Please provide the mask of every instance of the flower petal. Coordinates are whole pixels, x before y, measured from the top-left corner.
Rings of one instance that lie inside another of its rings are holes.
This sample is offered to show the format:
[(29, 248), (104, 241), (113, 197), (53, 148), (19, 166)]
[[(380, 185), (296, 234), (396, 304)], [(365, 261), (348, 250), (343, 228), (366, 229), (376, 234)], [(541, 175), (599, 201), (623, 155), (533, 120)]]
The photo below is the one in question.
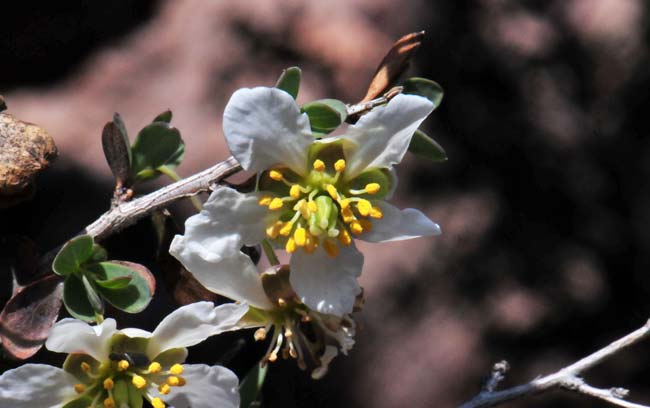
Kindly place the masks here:
[(263, 289), (257, 269), (251, 259), (240, 251), (243, 244), (254, 245), (263, 239), (265, 209), (257, 204), (256, 194), (242, 194), (230, 188), (222, 187), (211, 194), (202, 212), (189, 218), (186, 222), (185, 235), (177, 235), (171, 243), (170, 251), (201, 284), (211, 291), (239, 301), (244, 301), (259, 308), (268, 309), (271, 305)]
[(164, 318), (155, 329), (149, 342), (146, 353), (152, 360), (160, 353), (169, 349), (187, 347), (200, 343), (209, 337), (224, 332), (238, 329), (237, 323), (248, 310), (248, 304), (225, 304), (215, 307), (212, 302), (197, 302), (179, 308)]
[(233, 94), (224, 111), (223, 127), (225, 136), (230, 150), (233, 155), (241, 164), (244, 169), (258, 172), (267, 169), (273, 165), (282, 163), (287, 165), (293, 170), (300, 174), (304, 174), (306, 170), (307, 149), (313, 141), (308, 118), (306, 114), (301, 114), (298, 106), (290, 94), (276, 88), (259, 87), (251, 89), (240, 89)]
[(433, 109), (433, 105), (427, 98), (411, 95), (397, 95), (385, 106), (376, 108), (360, 118), (356, 124), (349, 127), (346, 133), (341, 138), (351, 140), (355, 145), (345, 154), (348, 158), (348, 166), (346, 170), (346, 178), (351, 179), (367, 168), (378, 167), (388, 167), (400, 162), (408, 147), (413, 134), (428, 115)]
[(385, 202), (377, 203), (383, 214), (383, 218), (378, 220), (373, 220), (371, 230), (362, 234), (359, 239), (369, 242), (382, 242), (403, 240), (425, 236), (439, 235), (441, 232), (439, 225), (435, 223), (418, 210), (410, 208), (401, 210)]
[(352, 312), (356, 297), (361, 290), (356, 278), (361, 274), (363, 262), (363, 256), (354, 246), (354, 244), (346, 247), (341, 247), (338, 256), (334, 258), (330, 257), (322, 248), (318, 248), (314, 253), (308, 254), (303, 251), (297, 251), (292, 254), (290, 265), (290, 281), (293, 288), (302, 301), (310, 308), (321, 313), (339, 316)]
[(27, 364), (18, 368), (6, 371), (0, 377), (0, 406), (16, 408), (49, 408), (60, 407), (66, 402), (75, 397), (74, 385), (77, 381), (74, 376), (57, 367), (41, 364)]
[(110, 338), (117, 332), (115, 319), (110, 318), (106, 319), (99, 325), (93, 326), (76, 319), (66, 318), (56, 323), (50, 332), (45, 344), (46, 348), (54, 352), (67, 353), (80, 353), (89, 355), (101, 362), (107, 360), (110, 350)]
[(192, 365), (188, 364), (183, 366), (184, 370), (183, 376), (186, 380), (186, 385), (180, 388), (174, 388), (170, 394), (160, 397), (168, 404), (176, 408), (211, 408), (215, 407), (224, 408), (238, 408), (240, 403), (240, 398), (238, 390), (238, 378), (233, 372), (226, 368), (221, 366), (209, 366), (201, 364)]

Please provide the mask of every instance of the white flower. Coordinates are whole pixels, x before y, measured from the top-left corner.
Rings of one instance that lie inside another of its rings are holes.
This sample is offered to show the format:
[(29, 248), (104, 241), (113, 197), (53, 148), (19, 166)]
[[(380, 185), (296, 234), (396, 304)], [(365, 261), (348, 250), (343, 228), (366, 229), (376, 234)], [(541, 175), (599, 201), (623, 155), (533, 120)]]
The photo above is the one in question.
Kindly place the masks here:
[(117, 330), (115, 319), (107, 319), (95, 327), (75, 319), (63, 319), (53, 326), (45, 345), (51, 351), (69, 353), (63, 369), (43, 364), (28, 364), (6, 372), (0, 378), (0, 406), (16, 408), (41, 407), (93, 407), (109, 408), (127, 406), (142, 406), (142, 398), (147, 399), (154, 408), (162, 408), (169, 404), (177, 408), (239, 407), (238, 380), (235, 374), (224, 367), (199, 364), (182, 364), (187, 356), (187, 347), (197, 344), (209, 337), (225, 331), (238, 329), (237, 323), (248, 310), (248, 305), (227, 304), (216, 307), (210, 302), (199, 302), (179, 308), (162, 320), (153, 333), (138, 329)]
[(266, 239), (291, 253), (291, 284), (302, 302), (312, 309), (325, 314), (340, 316), (350, 313), (360, 289), (356, 279), (361, 273), (364, 258), (354, 245), (352, 237), (371, 242), (392, 241), (439, 234), (440, 228), (419, 211), (412, 209), (400, 210), (385, 201), (398, 183), (391, 167), (401, 160), (415, 131), (434, 107), (426, 98), (409, 95), (397, 95), (385, 106), (376, 108), (365, 115), (342, 136), (318, 140), (311, 134), (309, 120), (289, 94), (277, 88), (241, 89), (234, 93), (224, 111), (224, 133), (230, 149), (244, 169), (259, 173), (259, 192), (244, 194), (228, 188), (218, 188), (212, 193), (202, 212), (187, 220), (185, 236), (176, 236), (170, 251), (201, 281), (210, 280), (209, 289), (234, 299), (242, 299), (243, 289), (253, 305), (265, 306), (268, 302), (259, 287), (254, 287), (249, 275), (257, 274), (251, 260), (239, 251), (242, 245), (255, 245)]

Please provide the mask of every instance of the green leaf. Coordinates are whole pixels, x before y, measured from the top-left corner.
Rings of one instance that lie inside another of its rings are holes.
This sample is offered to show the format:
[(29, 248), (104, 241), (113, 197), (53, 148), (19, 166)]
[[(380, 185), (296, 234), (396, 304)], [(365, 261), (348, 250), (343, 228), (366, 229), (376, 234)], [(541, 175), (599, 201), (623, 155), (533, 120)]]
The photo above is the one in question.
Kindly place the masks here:
[(98, 262), (105, 261), (107, 258), (107, 253), (105, 249), (97, 243), (93, 244), (92, 254), (89, 260), (90, 261), (94, 262)]
[(301, 72), (300, 68), (296, 67), (291, 67), (284, 70), (283, 71), (276, 84), (275, 87), (280, 89), (288, 93), (296, 100), (298, 94), (301, 78)]
[(412, 153), (420, 157), (437, 162), (446, 161), (447, 157), (446, 153), (442, 147), (438, 143), (423, 132), (417, 129), (410, 142), (408, 150)]
[(94, 312), (98, 314), (103, 315), (104, 311), (104, 304), (102, 300), (99, 296), (94, 287), (90, 282), (88, 278), (84, 273), (81, 276), (82, 283), (86, 292), (87, 298)]
[(100, 286), (97, 289), (101, 296), (113, 306), (128, 313), (137, 313), (143, 310), (149, 303), (153, 294), (151, 283), (153, 277), (149, 271), (144, 266), (128, 262), (110, 261), (89, 265), (87, 269), (94, 273), (100, 280), (107, 281), (128, 276), (132, 279), (124, 287), (112, 288)]
[(315, 132), (327, 134), (334, 130), (344, 122), (347, 116), (347, 112), (345, 104), (343, 102), (333, 99), (323, 99), (308, 103), (302, 106), (301, 110), (307, 114), (310, 121), (311, 129)]
[(52, 265), (53, 270), (57, 275), (66, 276), (75, 272), (78, 271), (81, 265), (90, 259), (93, 253), (93, 238), (88, 235), (82, 235), (76, 237), (65, 243), (55, 258)]
[(241, 400), (240, 407), (243, 408), (249, 408), (256, 401), (264, 383), (267, 371), (268, 365), (264, 365), (260, 362), (251, 369), (241, 383), (239, 388)]
[(96, 284), (104, 288), (111, 289), (121, 289), (127, 286), (132, 280), (132, 276), (128, 275), (123, 276), (119, 276), (111, 279), (103, 280), (95, 280)]
[(170, 123), (172, 119), (173, 115), (171, 110), (167, 110), (156, 116), (152, 122), (161, 122)]
[(78, 319), (88, 322), (95, 322), (95, 313), (87, 297), (85, 289), (81, 280), (77, 275), (73, 274), (67, 277), (64, 283), (63, 300), (65, 306), (70, 315)]
[(423, 78), (414, 77), (406, 80), (403, 84), (403, 93), (422, 96), (430, 100), (434, 104), (434, 109), (439, 106), (443, 98), (444, 92), (441, 86), (434, 81)]
[(164, 122), (154, 122), (141, 130), (136, 139), (131, 149), (133, 156), (133, 163), (132, 168), (133, 174), (140, 182), (154, 177), (159, 174), (154, 170), (163, 165), (177, 166), (182, 159), (184, 152), (184, 145), (179, 130)]

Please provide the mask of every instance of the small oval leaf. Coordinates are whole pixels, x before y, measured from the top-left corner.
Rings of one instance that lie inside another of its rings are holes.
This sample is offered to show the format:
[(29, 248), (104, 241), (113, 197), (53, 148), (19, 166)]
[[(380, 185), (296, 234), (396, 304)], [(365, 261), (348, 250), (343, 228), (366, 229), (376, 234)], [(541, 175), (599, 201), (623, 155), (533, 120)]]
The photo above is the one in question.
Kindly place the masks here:
[(63, 296), (63, 301), (66, 308), (70, 315), (78, 319), (88, 322), (95, 322), (95, 313), (89, 301), (83, 284), (80, 278), (77, 275), (73, 274), (67, 277), (64, 283)]
[(410, 142), (408, 150), (412, 153), (420, 157), (434, 161), (439, 162), (447, 160), (447, 156), (445, 151), (438, 143), (423, 132), (417, 129)]
[(178, 165), (182, 159), (184, 151), (184, 145), (179, 131), (167, 123), (161, 122), (154, 122), (141, 130), (136, 139), (132, 147), (133, 161), (132, 172), (138, 180), (143, 181), (154, 177), (159, 174), (155, 169), (163, 165), (174, 166)]
[(102, 145), (105, 157), (115, 179), (117, 187), (121, 187), (127, 185), (128, 179), (130, 175), (131, 160), (130, 151), (130, 145), (128, 139), (125, 138), (118, 126), (113, 122), (107, 122), (102, 133)]
[(173, 116), (172, 111), (168, 109), (157, 116), (156, 116), (152, 122), (160, 122), (171, 123), (172, 118)]
[(156, 282), (148, 269), (141, 265), (128, 262), (110, 261), (102, 262), (89, 266), (88, 269), (103, 280), (111, 280), (119, 277), (130, 276), (131, 280), (126, 286), (119, 288), (108, 288), (99, 286), (97, 289), (103, 298), (115, 307), (129, 313), (137, 313), (143, 310), (149, 303), (152, 297), (155, 287), (152, 281)]
[(444, 92), (441, 86), (434, 81), (425, 78), (413, 77), (405, 81), (403, 85), (403, 89), (402, 93), (423, 96), (430, 100), (434, 104), (434, 109), (439, 106), (444, 96)]
[(132, 281), (132, 276), (128, 275), (123, 276), (119, 276), (111, 279), (103, 280), (95, 280), (96, 284), (104, 288), (111, 289), (120, 289), (125, 287)]
[(336, 129), (343, 122), (344, 122), (347, 116), (345, 103), (334, 99), (323, 99), (304, 104), (301, 110), (308, 115), (311, 127), (314, 132), (322, 133), (326, 134)]
[(91, 258), (93, 251), (93, 238), (88, 235), (82, 235), (76, 237), (65, 243), (55, 258), (52, 265), (53, 270), (57, 275), (66, 276), (79, 270), (80, 266)]
[(296, 100), (298, 94), (301, 78), (301, 72), (300, 68), (296, 67), (291, 67), (284, 70), (283, 71), (276, 84), (275, 87), (284, 91), (288, 93)]

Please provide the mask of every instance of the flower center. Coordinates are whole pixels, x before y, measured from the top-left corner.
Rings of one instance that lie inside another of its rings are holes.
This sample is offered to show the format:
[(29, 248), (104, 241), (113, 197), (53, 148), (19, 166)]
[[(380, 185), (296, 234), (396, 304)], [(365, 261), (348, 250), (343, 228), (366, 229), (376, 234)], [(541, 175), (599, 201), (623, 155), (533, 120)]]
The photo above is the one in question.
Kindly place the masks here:
[(81, 362), (79, 366), (88, 380), (84, 383), (76, 383), (73, 388), (80, 398), (90, 399), (90, 408), (113, 408), (123, 406), (130, 406), (133, 396), (139, 394), (148, 401), (155, 408), (166, 408), (165, 404), (159, 396), (152, 395), (151, 391), (155, 387), (162, 396), (170, 393), (173, 387), (180, 387), (186, 385), (186, 380), (181, 376), (184, 367), (180, 364), (173, 364), (166, 369), (158, 362), (149, 362), (145, 354), (133, 353), (111, 353), (109, 362), (101, 363), (94, 368), (86, 361)]
[(349, 246), (351, 242), (351, 234), (357, 236), (372, 229), (371, 219), (381, 219), (383, 215), (379, 207), (375, 206), (367, 197), (378, 193), (383, 187), (377, 182), (367, 183), (363, 189), (352, 189), (344, 182), (346, 163), (344, 159), (337, 159), (330, 170), (320, 158), (312, 162), (312, 169), (306, 177), (297, 181), (290, 181), (280, 169), (272, 169), (267, 173), (272, 182), (284, 184), (284, 190), (288, 189), (288, 195), (275, 197), (264, 194), (259, 200), (259, 204), (266, 207), (273, 212), (279, 212), (279, 218), (267, 226), (266, 233), (269, 238), (285, 240), (285, 250), (291, 254), (301, 247), (307, 253), (313, 252), (320, 245), (330, 257), (336, 257), (339, 252), (339, 246)]

